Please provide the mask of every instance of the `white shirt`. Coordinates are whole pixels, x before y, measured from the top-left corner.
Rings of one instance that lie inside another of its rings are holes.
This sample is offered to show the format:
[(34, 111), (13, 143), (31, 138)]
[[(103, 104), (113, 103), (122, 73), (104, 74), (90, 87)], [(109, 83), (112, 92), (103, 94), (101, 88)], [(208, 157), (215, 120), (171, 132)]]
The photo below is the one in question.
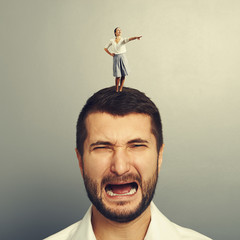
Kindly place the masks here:
[(125, 47), (126, 43), (130, 42), (129, 41), (129, 38), (122, 38), (122, 36), (120, 40), (117, 44), (115, 40), (116, 39), (111, 39), (108, 45), (107, 45), (104, 47), (108, 49), (111, 45), (112, 49), (112, 53), (117, 54), (122, 54), (126, 52), (126, 45)]
[[(173, 223), (164, 216), (152, 202), (150, 206), (151, 210), (151, 221), (144, 240), (211, 240), (211, 239), (197, 232), (190, 229), (184, 228)], [(83, 219), (75, 223), (61, 231), (43, 240), (96, 240), (93, 230), (91, 222), (91, 216), (92, 208), (90, 207)]]

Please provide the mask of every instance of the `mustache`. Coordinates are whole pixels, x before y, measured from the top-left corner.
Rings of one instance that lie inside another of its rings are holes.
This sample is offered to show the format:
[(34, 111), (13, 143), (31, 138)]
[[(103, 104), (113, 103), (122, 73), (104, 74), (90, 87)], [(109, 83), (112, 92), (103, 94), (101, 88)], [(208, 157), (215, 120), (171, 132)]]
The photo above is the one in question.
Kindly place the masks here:
[(112, 182), (116, 183), (127, 182), (138, 182), (141, 186), (142, 181), (141, 177), (139, 175), (133, 174), (125, 174), (121, 176), (116, 176), (108, 175), (104, 177), (103, 178), (101, 184), (103, 186), (108, 184)]

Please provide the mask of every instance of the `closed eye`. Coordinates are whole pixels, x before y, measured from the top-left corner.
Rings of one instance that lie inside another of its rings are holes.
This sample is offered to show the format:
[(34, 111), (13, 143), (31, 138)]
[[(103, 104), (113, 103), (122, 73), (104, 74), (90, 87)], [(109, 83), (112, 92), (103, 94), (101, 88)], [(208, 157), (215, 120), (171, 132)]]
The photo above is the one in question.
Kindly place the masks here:
[(147, 145), (145, 144), (133, 144), (129, 146), (132, 148), (140, 148), (147, 147)]
[(91, 151), (94, 152), (98, 153), (99, 151), (99, 153), (102, 152), (111, 152), (113, 150), (112, 146), (106, 145), (99, 145), (92, 147)]
[(133, 139), (128, 142), (128, 146), (132, 149), (137, 149), (135, 150), (139, 149), (139, 150), (141, 149), (142, 150), (146, 148), (148, 148), (148, 141), (144, 139), (138, 138), (134, 139)]
[(104, 150), (108, 150), (112, 149), (113, 145), (109, 142), (102, 141), (98, 141), (93, 143), (90, 145), (90, 151)]

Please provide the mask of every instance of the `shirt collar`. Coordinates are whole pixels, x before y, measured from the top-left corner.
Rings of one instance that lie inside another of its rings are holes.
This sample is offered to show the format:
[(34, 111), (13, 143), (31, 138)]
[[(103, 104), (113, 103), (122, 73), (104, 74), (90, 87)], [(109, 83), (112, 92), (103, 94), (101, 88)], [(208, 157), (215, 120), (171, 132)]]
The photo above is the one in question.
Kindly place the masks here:
[(153, 202), (152, 202), (150, 206), (151, 212), (151, 221), (146, 235), (144, 239), (145, 240), (156, 240), (163, 239), (180, 240), (179, 234), (174, 226), (174, 224), (161, 213), (158, 209)]
[(94, 234), (91, 222), (92, 210), (92, 205), (88, 210), (85, 215), (81, 221), (81, 224), (79, 224), (77, 230), (76, 228), (75, 234), (72, 236), (73, 237), (67, 240), (72, 240), (87, 239), (96, 240), (96, 238)]

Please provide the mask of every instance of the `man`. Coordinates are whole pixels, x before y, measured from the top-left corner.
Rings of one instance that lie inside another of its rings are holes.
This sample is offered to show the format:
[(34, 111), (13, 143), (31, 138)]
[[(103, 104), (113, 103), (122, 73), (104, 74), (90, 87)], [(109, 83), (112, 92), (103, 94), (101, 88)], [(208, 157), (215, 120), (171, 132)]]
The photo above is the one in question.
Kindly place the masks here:
[(152, 101), (142, 93), (135, 89), (125, 88), (123, 92), (117, 93), (114, 87), (103, 89), (93, 95), (87, 102), (80, 113), (77, 124), (77, 144), (76, 153), (88, 196), (92, 203), (92, 205), (82, 220), (51, 236), (46, 240), (115, 240), (119, 239), (144, 240), (184, 240), (209, 240), (209, 238), (192, 230), (181, 227), (168, 220), (157, 208), (152, 201), (154, 194), (162, 161), (163, 147), (162, 126), (158, 109)]

